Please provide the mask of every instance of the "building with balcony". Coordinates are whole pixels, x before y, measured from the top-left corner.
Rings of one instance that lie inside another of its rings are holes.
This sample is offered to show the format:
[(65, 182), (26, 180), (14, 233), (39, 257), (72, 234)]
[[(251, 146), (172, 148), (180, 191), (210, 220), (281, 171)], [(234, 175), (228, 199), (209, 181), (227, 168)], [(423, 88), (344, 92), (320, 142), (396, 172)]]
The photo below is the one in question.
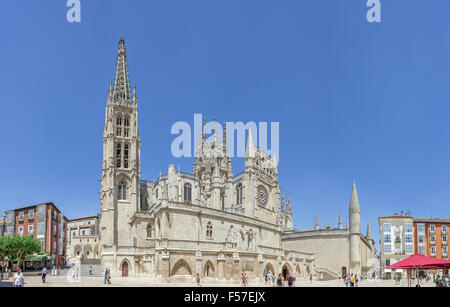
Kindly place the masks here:
[(414, 219), (409, 211), (405, 215), (403, 211), (399, 214), (395, 214), (392, 216), (378, 217), (380, 232), (380, 262), (381, 273), (384, 278), (391, 278), (396, 274), (406, 274), (401, 270), (397, 270), (394, 272), (385, 268), (400, 261), (414, 254)]

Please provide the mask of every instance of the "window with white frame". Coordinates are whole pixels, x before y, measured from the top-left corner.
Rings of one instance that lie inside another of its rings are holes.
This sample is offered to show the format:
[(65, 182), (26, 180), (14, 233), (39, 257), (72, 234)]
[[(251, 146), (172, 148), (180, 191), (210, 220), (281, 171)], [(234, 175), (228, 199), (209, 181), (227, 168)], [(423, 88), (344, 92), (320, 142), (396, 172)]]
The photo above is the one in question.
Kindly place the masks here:
[(385, 233), (387, 232), (391, 232), (391, 224), (389, 223), (384, 223), (383, 225), (383, 229)]
[(21, 227), (18, 227), (18, 234), (19, 236), (23, 236), (24, 229), (23, 226), (19, 226)]
[(435, 225), (430, 225), (430, 233), (435, 233)]
[(384, 245), (384, 254), (391, 254), (392, 252), (392, 246), (388, 244), (386, 245)]
[(443, 244), (446, 244), (447, 242), (447, 235), (443, 235), (442, 238)]
[(446, 225), (442, 225), (442, 233), (447, 233), (447, 226)]
[(413, 243), (413, 235), (411, 234), (406, 234), (405, 237), (405, 243)]
[(18, 219), (19, 217), (19, 221), (24, 221), (24, 212), (19, 212)]
[(56, 255), (57, 249), (56, 242), (53, 242), (53, 253), (55, 253)]
[(412, 254), (413, 252), (413, 246), (412, 244), (409, 244), (405, 245), (405, 253), (408, 254)]
[(430, 250), (431, 252), (431, 256), (436, 256), (436, 247), (435, 246), (431, 246)]
[(391, 243), (391, 235), (389, 234), (385, 234), (384, 237), (384, 242), (387, 243)]
[(28, 213), (28, 220), (33, 220), (34, 218), (34, 210), (29, 210)]
[(29, 225), (28, 228), (28, 236), (33, 236), (34, 234), (34, 227), (33, 225)]
[(421, 244), (425, 244), (425, 235), (421, 234), (423, 235), (418, 235), (418, 243)]
[(417, 227), (417, 232), (420, 234), (425, 234), (425, 224), (418, 224)]
[(442, 249), (442, 253), (444, 257), (448, 256), (448, 247), (447, 246), (443, 246)]
[(57, 227), (58, 226), (54, 225), (54, 236), (56, 236), (57, 232)]
[(411, 223), (406, 223), (405, 226), (405, 232), (408, 233), (412, 233), (413, 231), (413, 224)]
[(435, 239), (435, 235), (431, 235), (430, 238), (430, 243), (433, 244), (434, 244), (436, 240)]
[(425, 255), (425, 246), (419, 246), (418, 249), (419, 254)]

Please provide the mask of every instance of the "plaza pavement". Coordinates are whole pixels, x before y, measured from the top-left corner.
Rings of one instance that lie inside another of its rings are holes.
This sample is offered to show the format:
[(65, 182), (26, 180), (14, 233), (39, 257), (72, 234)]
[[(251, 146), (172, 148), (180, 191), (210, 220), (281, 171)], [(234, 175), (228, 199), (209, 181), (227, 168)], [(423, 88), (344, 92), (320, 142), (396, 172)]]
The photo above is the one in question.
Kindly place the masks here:
[[(40, 276), (25, 276), (25, 287), (195, 287), (196, 283), (167, 283), (155, 282), (154, 280), (146, 278), (136, 278), (130, 277), (126, 278), (118, 277), (113, 277), (111, 285), (105, 285), (103, 277), (81, 277), (81, 280), (73, 280), (71, 276), (47, 276), (46, 282), (44, 285)], [(338, 280), (322, 281), (313, 281), (312, 283), (308, 280), (298, 280), (296, 283), (296, 287), (345, 287), (344, 283)], [(370, 281), (364, 280), (359, 283), (359, 287), (407, 287), (407, 280), (402, 280), (400, 285), (396, 285), (394, 280)], [(220, 284), (210, 281), (202, 284), (203, 287), (240, 287), (240, 284)], [(272, 287), (260, 283), (254, 284), (249, 280), (249, 287)], [(420, 286), (424, 287), (434, 287), (434, 285), (431, 281), (427, 283), (423, 282)], [(1, 281), (4, 285), (7, 281)], [(8, 282), (12, 282), (11, 278)]]

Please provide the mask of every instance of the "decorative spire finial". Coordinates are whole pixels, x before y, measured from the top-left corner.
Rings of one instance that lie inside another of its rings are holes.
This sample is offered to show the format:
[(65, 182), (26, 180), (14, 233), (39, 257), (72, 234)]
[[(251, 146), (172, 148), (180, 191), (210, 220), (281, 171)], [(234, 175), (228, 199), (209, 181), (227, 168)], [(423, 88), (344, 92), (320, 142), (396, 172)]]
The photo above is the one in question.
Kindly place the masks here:
[(114, 90), (114, 97), (130, 101), (130, 89), (128, 73), (127, 58), (125, 43), (122, 35), (119, 41), (119, 43), (116, 68)]

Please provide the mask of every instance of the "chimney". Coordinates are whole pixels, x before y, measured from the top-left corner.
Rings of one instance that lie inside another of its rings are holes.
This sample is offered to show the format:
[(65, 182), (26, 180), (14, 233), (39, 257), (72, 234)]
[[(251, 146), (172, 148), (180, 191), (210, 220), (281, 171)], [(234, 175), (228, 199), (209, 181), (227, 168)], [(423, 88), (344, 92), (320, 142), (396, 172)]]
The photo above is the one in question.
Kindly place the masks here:
[(405, 215), (404, 214), (403, 209), (401, 212), (401, 216)]
[(410, 210), (408, 216), (411, 217), (411, 212)]

